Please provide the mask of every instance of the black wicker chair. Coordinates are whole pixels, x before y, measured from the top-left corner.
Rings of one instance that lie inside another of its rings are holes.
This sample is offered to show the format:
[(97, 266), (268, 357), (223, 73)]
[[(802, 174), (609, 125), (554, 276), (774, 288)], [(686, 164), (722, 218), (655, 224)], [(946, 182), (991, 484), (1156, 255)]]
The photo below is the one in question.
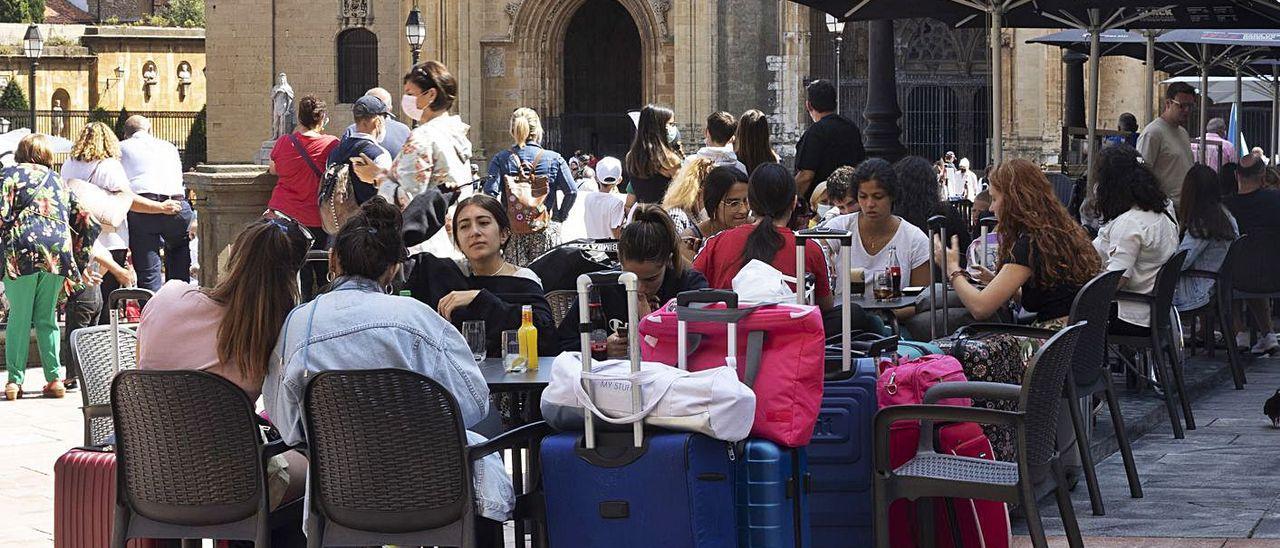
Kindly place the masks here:
[[(1243, 390), (1246, 380), (1236, 344), (1231, 316), (1231, 297), (1223, 298), (1224, 288), (1230, 294), (1230, 281), (1224, 282), (1230, 275), (1229, 265), (1235, 262), (1237, 271), (1247, 272), (1240, 268), (1241, 256), (1248, 253), (1245, 249), (1249, 242), (1241, 242), (1242, 237), (1232, 243), (1224, 260), (1219, 272), (1194, 269), (1188, 269), (1181, 272), (1182, 277), (1207, 279), (1214, 282), (1214, 292), (1208, 303), (1198, 308), (1179, 312), (1183, 319), (1191, 321), (1193, 336), (1195, 324), (1199, 323), (1202, 327), (1202, 343), (1209, 357), (1214, 357), (1216, 344), (1214, 337), (1215, 325), (1225, 340), (1228, 362), (1231, 369), (1234, 385), (1237, 390)], [(1193, 353), (1196, 345), (1192, 344), (1188, 350)]]
[(545, 297), (552, 311), (555, 325), (559, 326), (564, 319), (568, 314), (573, 304), (575, 304), (578, 298), (578, 291), (568, 290), (554, 290), (547, 293)]
[[(1180, 403), (1187, 430), (1196, 429), (1193, 413), (1183, 379), (1183, 365), (1176, 348), (1178, 342), (1171, 313), (1173, 297), (1187, 252), (1182, 251), (1173, 255), (1158, 271), (1152, 293), (1148, 295), (1125, 291), (1117, 291), (1116, 300), (1141, 303), (1150, 307), (1150, 327), (1148, 336), (1126, 336), (1108, 333), (1108, 347), (1117, 345), (1148, 352), (1151, 357), (1151, 369), (1155, 377), (1155, 385), (1162, 391), (1175, 439), (1184, 439), (1183, 425), (1179, 418), (1177, 407)], [(1147, 379), (1147, 371), (1138, 367), (1121, 353), (1120, 358), (1131, 371), (1141, 379)]]
[(1273, 255), (1280, 246), (1280, 231), (1259, 231), (1242, 236), (1233, 243), (1225, 258), (1218, 279), (1216, 300), (1220, 305), (1220, 321), (1226, 326), (1223, 330), (1233, 371), (1236, 376), (1238, 389), (1247, 382), (1235, 343), (1235, 329), (1231, 318), (1235, 309), (1235, 303), (1240, 300), (1273, 299), (1280, 298), (1280, 273), (1271, 262)]
[[(1143, 494), (1130, 444), (1125, 431), (1123, 417), (1112, 387), (1111, 376), (1105, 362), (1105, 348), (1110, 310), (1122, 271), (1101, 273), (1080, 289), (1073, 303), (1069, 324), (1087, 322), (1081, 331), (1080, 342), (1073, 356), (1072, 366), (1063, 393), (1075, 434), (1077, 448), (1090, 496), (1093, 514), (1104, 515), (1104, 509), (1087, 433), (1085, 416), (1079, 405), (1082, 398), (1103, 394), (1106, 400), (1119, 447), (1124, 463), (1132, 498), (1141, 498)], [(1006, 333), (1022, 337), (1045, 339), (1052, 337), (1057, 331), (1032, 327), (1002, 324), (973, 324), (960, 328), (956, 334), (961, 337), (983, 333)]]
[[(304, 408), (309, 451), (308, 543), (309, 547), (389, 544), (475, 547), (475, 520), (472, 463), (485, 456), (523, 443), (532, 444), (550, 432), (544, 422), (527, 425), (481, 444), (470, 446), (455, 397), (427, 376), (401, 369), (327, 371), (314, 376), (305, 389)], [(525, 518), (518, 511), (525, 505), (517, 501), (517, 519)]]
[[(1073, 362), (1072, 355), (1083, 332), (1083, 325), (1077, 324), (1065, 328), (1048, 340), (1028, 365), (1023, 386), (981, 382), (940, 383), (927, 391), (924, 405), (891, 406), (881, 409), (875, 416), (874, 476), (873, 481), (875, 539), (878, 547), (889, 548), (888, 514), (889, 504), (896, 499), (916, 500), (919, 505), (917, 530), (924, 546), (932, 545), (933, 521), (931, 504), (922, 500), (948, 497), (973, 498), (1019, 504), (1024, 509), (1033, 545), (1038, 548), (1048, 547), (1038, 510), (1032, 478), (1035, 471), (1049, 469), (1069, 545), (1076, 548), (1083, 545), (1055, 440), (1057, 419), (1064, 382)], [(1012, 426), (1016, 430), (1018, 443), (1017, 463), (962, 457), (937, 453), (933, 433), (934, 422), (961, 422), (965, 421)], [(896, 421), (921, 420), (919, 445), (915, 457), (897, 468), (890, 466), (890, 428)], [(977, 397), (1019, 402), (1016, 411), (928, 404), (942, 399), (955, 397)]]
[[(70, 334), (70, 345), (79, 366), (84, 420), (84, 444), (90, 446), (104, 445), (112, 433), (110, 396), (112, 380), (118, 370), (135, 369), (137, 365), (136, 351), (137, 347), (137, 335), (132, 326), (119, 325), (117, 339), (113, 345), (111, 325), (79, 328)], [(154, 294), (146, 289), (124, 288), (112, 292), (106, 304), (115, 314), (120, 303), (130, 300), (136, 300), (144, 305)], [(118, 365), (112, 362), (116, 355), (115, 345), (119, 346)]]
[(125, 548), (128, 538), (152, 538), (251, 540), (260, 548), (271, 546), (271, 529), (300, 528), (301, 501), (295, 501), (274, 512), (270, 510), (266, 468), (268, 459), (291, 449), (281, 441), (265, 444), (253, 403), (240, 387), (221, 377), (201, 371), (130, 371), (122, 371), (112, 383), (112, 416), (115, 428), (118, 460), (115, 523), (112, 536), (112, 548)]

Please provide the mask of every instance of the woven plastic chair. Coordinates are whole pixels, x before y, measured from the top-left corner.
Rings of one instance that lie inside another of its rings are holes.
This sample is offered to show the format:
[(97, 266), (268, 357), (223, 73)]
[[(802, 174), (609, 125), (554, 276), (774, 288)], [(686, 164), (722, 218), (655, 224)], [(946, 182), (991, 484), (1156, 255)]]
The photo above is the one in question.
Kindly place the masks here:
[[(1105, 513), (1085, 425), (1085, 418), (1079, 406), (1080, 399), (1101, 393), (1105, 396), (1124, 463), (1132, 497), (1140, 499), (1143, 495), (1130, 443), (1125, 432), (1123, 417), (1112, 387), (1111, 377), (1105, 362), (1105, 349), (1111, 304), (1123, 272), (1114, 271), (1100, 274), (1083, 286), (1074, 299), (1068, 324), (1087, 322), (1083, 328), (1063, 392), (1076, 438), (1076, 443), (1089, 493), (1094, 514), (1101, 515)], [(1045, 339), (1052, 337), (1057, 331), (1024, 326), (983, 323), (961, 327), (956, 334), (961, 337), (982, 333), (1005, 333), (1022, 337)]]
[(549, 432), (544, 422), (530, 424), (476, 446), (467, 446), (465, 429), (454, 397), (442, 385), (423, 375), (401, 369), (326, 371), (312, 377), (305, 390), (304, 409), (309, 451), (308, 546), (430, 545), (474, 547), (476, 520), (471, 464), (479, 458), (514, 446), (518, 442), (529, 443), (539, 440)]
[(297, 526), (302, 505), (295, 501), (274, 513), (270, 511), (266, 469), (267, 459), (291, 449), (280, 441), (264, 445), (254, 406), (242, 389), (224, 378), (202, 371), (130, 371), (122, 371), (112, 383), (112, 411), (117, 443), (117, 489), (112, 548), (124, 548), (128, 538), (152, 538), (252, 540), (258, 548), (269, 547), (272, 527)]
[[(1152, 293), (1148, 295), (1125, 291), (1117, 291), (1116, 300), (1141, 303), (1150, 307), (1150, 324), (1149, 334), (1144, 336), (1125, 336), (1109, 333), (1107, 337), (1108, 346), (1117, 345), (1149, 352), (1152, 358), (1151, 366), (1156, 378), (1154, 384), (1161, 389), (1175, 439), (1184, 439), (1183, 425), (1179, 418), (1177, 407), (1180, 403), (1187, 430), (1196, 429), (1194, 417), (1183, 379), (1183, 365), (1176, 349), (1177, 337), (1173, 329), (1172, 304), (1182, 265), (1187, 255), (1185, 250), (1173, 255), (1158, 271)], [(1122, 362), (1141, 378), (1146, 378), (1146, 371), (1138, 368), (1121, 354)]]
[(1238, 238), (1229, 249), (1217, 279), (1217, 301), (1219, 305), (1220, 322), (1225, 326), (1222, 330), (1227, 343), (1229, 358), (1238, 389), (1247, 383), (1236, 345), (1234, 324), (1231, 320), (1235, 307), (1236, 301), (1250, 299), (1271, 299), (1280, 298), (1280, 274), (1271, 262), (1276, 249), (1280, 248), (1280, 231), (1256, 231)]
[(559, 326), (568, 314), (572, 306), (577, 302), (578, 296), (577, 291), (565, 290), (554, 290), (546, 294), (545, 297), (552, 311), (555, 325)]
[[(105, 325), (78, 329), (72, 332), (70, 337), (71, 347), (80, 365), (84, 422), (84, 445), (104, 445), (113, 431), (111, 416), (111, 383), (115, 373), (112, 362), (113, 349), (110, 326)], [(121, 327), (119, 333), (120, 354), (119, 365), (121, 370), (135, 369), (137, 365), (136, 354), (137, 339), (135, 331), (131, 328)]]
[[(1036, 503), (1033, 471), (1048, 467), (1052, 472), (1047, 481), (1052, 481), (1068, 542), (1072, 548), (1083, 546), (1061, 461), (1055, 445), (1056, 429), (1062, 390), (1085, 324), (1075, 324), (1059, 331), (1039, 350), (1028, 365), (1023, 386), (981, 382), (958, 382), (937, 384), (926, 393), (924, 405), (891, 406), (881, 409), (875, 416), (874, 476), (873, 480), (875, 536), (877, 547), (890, 547), (888, 510), (890, 502), (903, 498), (917, 501), (922, 545), (932, 545), (934, 524), (931, 505), (922, 499), (945, 498), (973, 498), (1019, 504), (1024, 509), (1033, 546), (1047, 548), (1047, 541)], [(937, 452), (933, 435), (935, 422), (970, 422), (1005, 425), (1015, 428), (1018, 446), (1016, 463), (955, 456)], [(890, 464), (890, 428), (896, 421), (921, 420), (919, 443), (915, 457), (895, 469)], [(1018, 402), (1016, 411), (929, 404), (943, 399), (956, 397), (995, 399)]]

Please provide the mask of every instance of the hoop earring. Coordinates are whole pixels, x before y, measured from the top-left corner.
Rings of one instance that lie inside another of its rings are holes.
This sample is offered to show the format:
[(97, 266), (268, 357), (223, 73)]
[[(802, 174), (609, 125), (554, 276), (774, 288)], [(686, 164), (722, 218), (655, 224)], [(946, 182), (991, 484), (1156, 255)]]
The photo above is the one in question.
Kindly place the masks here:
[(335, 278), (335, 274), (332, 270), (328, 270), (326, 278), (329, 283), (333, 282)]

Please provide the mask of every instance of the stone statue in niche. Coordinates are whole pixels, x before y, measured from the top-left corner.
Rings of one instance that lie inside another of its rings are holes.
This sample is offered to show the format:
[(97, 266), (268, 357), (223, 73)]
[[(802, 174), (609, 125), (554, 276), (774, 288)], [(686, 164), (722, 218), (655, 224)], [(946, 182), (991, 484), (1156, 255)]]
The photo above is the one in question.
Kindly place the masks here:
[(177, 74), (180, 85), (190, 85), (192, 81), (192, 76), (190, 67), (185, 61), (179, 65), (178, 73)]
[(292, 132), (296, 123), (296, 118), (294, 98), (294, 91), (287, 81), (286, 74), (282, 72), (278, 76), (277, 85), (271, 89), (272, 115), (272, 140), (276, 139)]
[(52, 106), (51, 134), (56, 136), (65, 137), (66, 121), (66, 115), (60, 99), (54, 99)]
[(158, 80), (158, 73), (154, 64), (149, 62), (144, 67), (142, 75), (144, 85), (148, 86), (156, 84)]

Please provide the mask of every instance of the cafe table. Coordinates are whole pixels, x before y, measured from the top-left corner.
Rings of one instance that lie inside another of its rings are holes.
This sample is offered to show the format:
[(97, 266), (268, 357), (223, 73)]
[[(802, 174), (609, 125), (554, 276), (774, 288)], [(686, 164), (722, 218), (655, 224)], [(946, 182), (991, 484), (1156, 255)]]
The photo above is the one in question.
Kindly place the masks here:
[(890, 324), (893, 334), (900, 334), (900, 327), (893, 310), (906, 307), (914, 307), (919, 295), (907, 295), (886, 299), (867, 298), (863, 295), (853, 295), (850, 300), (851, 305), (855, 305), (869, 312), (879, 313)]
[[(541, 394), (550, 381), (554, 356), (539, 356), (539, 369), (508, 372), (501, 358), (487, 358), (478, 365), (492, 394), (512, 394), (514, 400), (523, 400), (522, 411), (514, 419), (520, 423), (510, 426), (517, 427), (541, 420), (540, 405)], [(514, 486), (519, 494), (527, 494), (537, 481), (531, 478), (526, 483), (525, 474), (538, 468), (537, 443), (527, 449), (529, 455), (522, 455), (522, 451), (518, 449), (511, 451), (510, 458)], [(546, 546), (545, 532), (536, 525), (538, 520), (532, 518), (527, 521), (520, 519), (515, 520), (514, 531), (516, 538), (515, 546), (524, 546), (525, 531), (532, 533), (533, 547)], [(523, 463), (527, 458), (529, 466), (527, 471)], [(490, 413), (496, 413), (497, 409), (491, 409)]]

